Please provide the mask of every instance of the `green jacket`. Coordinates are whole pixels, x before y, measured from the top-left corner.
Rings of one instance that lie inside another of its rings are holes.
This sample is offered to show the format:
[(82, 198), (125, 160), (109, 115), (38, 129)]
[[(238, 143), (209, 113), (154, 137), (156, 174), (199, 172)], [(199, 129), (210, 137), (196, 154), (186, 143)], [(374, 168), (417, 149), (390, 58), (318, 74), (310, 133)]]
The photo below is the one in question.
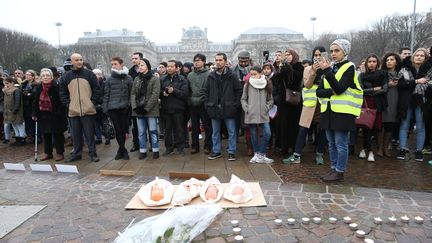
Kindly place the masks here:
[(137, 106), (136, 96), (137, 97), (141, 89), (141, 85), (143, 82), (138, 75), (134, 81), (132, 87), (131, 98), (132, 116), (141, 117), (159, 117), (159, 96), (161, 87), (160, 84), (160, 80), (158, 77), (152, 76), (148, 82), (145, 97), (145, 103), (144, 107), (145, 113), (144, 115), (138, 115), (134, 110)]
[(202, 89), (204, 85), (207, 80), (209, 73), (209, 69), (204, 68), (203, 70), (197, 71), (199, 70), (194, 70), (194, 71), (188, 74), (188, 78), (190, 86), (191, 95), (190, 96), (190, 104), (193, 106), (199, 106), (203, 104), (204, 98), (202, 91)]
[(24, 122), (23, 113), (22, 98), (22, 94), (20, 89), (16, 88), (11, 94), (4, 93), (4, 123), (17, 124)]

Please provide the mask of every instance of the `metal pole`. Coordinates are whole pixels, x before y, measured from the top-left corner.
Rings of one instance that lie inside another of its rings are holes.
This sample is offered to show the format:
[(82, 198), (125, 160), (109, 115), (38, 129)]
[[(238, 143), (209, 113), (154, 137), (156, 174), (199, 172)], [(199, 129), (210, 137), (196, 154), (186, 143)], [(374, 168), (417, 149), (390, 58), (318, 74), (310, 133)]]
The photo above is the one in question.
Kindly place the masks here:
[(414, 0), (414, 7), (412, 16), (411, 29), (411, 41), (410, 46), (411, 52), (414, 52), (414, 48), (415, 34), (415, 30), (416, 14), (416, 0)]
[(314, 37), (314, 23), (317, 18), (316, 17), (312, 17), (310, 20), (312, 21), (312, 40), (313, 42), (315, 38)]
[(54, 24), (58, 27), (58, 44), (59, 42), (58, 47), (60, 48), (61, 47), (60, 34), (60, 28), (62, 25), (62, 23), (58, 22)]

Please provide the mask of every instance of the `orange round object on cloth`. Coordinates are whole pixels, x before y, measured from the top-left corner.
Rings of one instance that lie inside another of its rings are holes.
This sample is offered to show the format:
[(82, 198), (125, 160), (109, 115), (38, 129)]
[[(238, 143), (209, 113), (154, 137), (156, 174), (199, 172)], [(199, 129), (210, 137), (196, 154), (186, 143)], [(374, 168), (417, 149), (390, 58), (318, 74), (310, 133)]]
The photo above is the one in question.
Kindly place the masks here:
[(207, 190), (205, 195), (207, 199), (211, 199), (214, 200), (216, 199), (218, 194), (218, 190), (216, 186), (212, 185), (210, 185)]
[(152, 187), (151, 194), (151, 199), (154, 201), (159, 201), (163, 199), (164, 197), (164, 192), (163, 188), (160, 187), (156, 185)]

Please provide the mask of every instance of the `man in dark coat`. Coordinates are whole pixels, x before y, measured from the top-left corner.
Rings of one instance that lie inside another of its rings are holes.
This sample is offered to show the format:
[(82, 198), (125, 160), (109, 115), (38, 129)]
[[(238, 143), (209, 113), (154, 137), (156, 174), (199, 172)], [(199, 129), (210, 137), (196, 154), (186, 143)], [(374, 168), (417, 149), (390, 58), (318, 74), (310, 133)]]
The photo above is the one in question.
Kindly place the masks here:
[(221, 137), (220, 130), (222, 121), (225, 121), (229, 136), (228, 160), (233, 161), (235, 160), (237, 134), (236, 133), (236, 126), (235, 119), (241, 106), (240, 100), (242, 93), (242, 86), (237, 76), (228, 68), (226, 68), (227, 57), (225, 53), (219, 53), (215, 55), (216, 70), (210, 73), (206, 83), (203, 88), (204, 100), (204, 104), (208, 114), (211, 119), (213, 131), (212, 136), (213, 147), (212, 152), (208, 158), (209, 160), (213, 160), (222, 157), (221, 152)]

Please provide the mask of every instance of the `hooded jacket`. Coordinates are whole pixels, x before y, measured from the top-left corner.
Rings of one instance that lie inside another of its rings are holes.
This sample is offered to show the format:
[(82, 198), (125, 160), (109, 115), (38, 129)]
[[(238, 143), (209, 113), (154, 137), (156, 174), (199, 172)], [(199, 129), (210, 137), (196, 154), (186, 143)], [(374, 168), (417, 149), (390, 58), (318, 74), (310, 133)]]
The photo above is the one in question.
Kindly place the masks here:
[(103, 108), (104, 112), (115, 109), (122, 109), (130, 107), (130, 100), (133, 80), (128, 74), (128, 69), (124, 66), (122, 70), (112, 70), (111, 76), (107, 79), (104, 85), (103, 100)]
[(71, 70), (67, 72), (61, 77), (60, 84), (60, 97), (61, 101), (69, 110), (68, 117), (79, 117), (89, 115), (95, 115), (96, 113), (95, 105), (102, 103), (102, 93), (95, 74), (90, 70), (83, 68), (76, 70)]

